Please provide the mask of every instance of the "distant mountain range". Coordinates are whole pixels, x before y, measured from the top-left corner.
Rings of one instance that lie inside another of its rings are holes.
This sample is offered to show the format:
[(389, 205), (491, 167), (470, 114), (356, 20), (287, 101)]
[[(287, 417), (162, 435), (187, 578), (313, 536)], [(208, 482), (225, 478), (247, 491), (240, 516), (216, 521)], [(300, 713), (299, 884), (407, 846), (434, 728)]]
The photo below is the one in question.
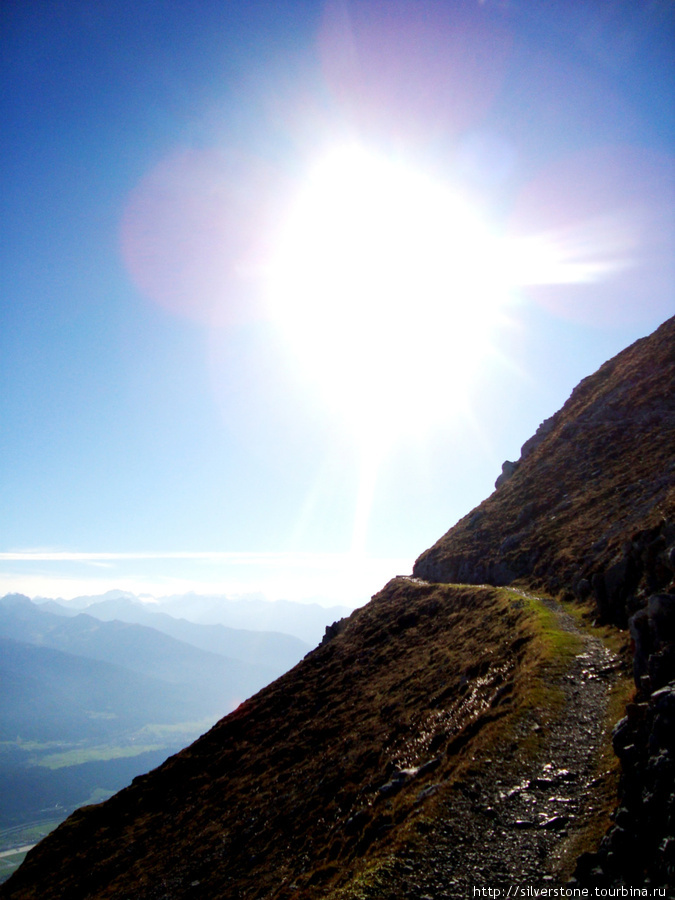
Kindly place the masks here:
[[(151, 627), (117, 620), (105, 621), (85, 613), (69, 617), (45, 611), (22, 595), (9, 595), (0, 602), (0, 636), (40, 647), (58, 650), (68, 654), (120, 666), (129, 671), (172, 685), (195, 689), (199, 712), (208, 710), (215, 713), (226, 711), (267, 683), (303, 656), (309, 648), (297, 640), (291, 653), (292, 639), (281, 635), (282, 659), (276, 660), (273, 635), (260, 640), (261, 648), (268, 653), (256, 663), (227, 657), (223, 654), (201, 649)], [(252, 656), (252, 640), (245, 632), (242, 638), (247, 658)], [(230, 647), (234, 644), (237, 635), (230, 635)]]
[[(316, 603), (302, 603), (285, 600), (269, 601), (255, 595), (235, 599), (217, 595), (201, 595), (194, 593), (174, 595), (146, 601), (129, 592), (114, 590), (98, 596), (81, 596), (70, 600), (41, 598), (37, 601), (44, 610), (69, 615), (86, 610), (88, 614), (104, 620), (117, 619), (151, 626), (200, 647), (218, 652), (221, 639), (225, 640), (224, 646), (240, 646), (241, 634), (231, 645), (224, 631), (203, 631), (199, 637), (196, 629), (189, 628), (184, 623), (196, 624), (259, 632), (273, 632), (294, 636), (312, 647), (320, 641), (327, 625), (350, 613), (353, 607), (341, 606), (325, 607)], [(182, 631), (175, 624), (176, 619), (181, 621)], [(257, 645), (254, 640), (253, 652), (257, 653)], [(296, 645), (290, 644), (292, 654)], [(227, 650), (225, 655), (235, 655)]]
[(132, 595), (115, 592), (102, 598), (87, 598), (86, 613), (51, 600), (38, 604), (19, 594), (8, 594), (0, 600), (0, 828), (43, 817), (47, 806), (66, 811), (84, 802), (96, 789), (115, 790), (207, 729), (223, 715), (297, 663), (311, 649), (309, 644), (289, 634), (233, 629), (220, 624), (206, 625), (178, 619), (148, 607)]

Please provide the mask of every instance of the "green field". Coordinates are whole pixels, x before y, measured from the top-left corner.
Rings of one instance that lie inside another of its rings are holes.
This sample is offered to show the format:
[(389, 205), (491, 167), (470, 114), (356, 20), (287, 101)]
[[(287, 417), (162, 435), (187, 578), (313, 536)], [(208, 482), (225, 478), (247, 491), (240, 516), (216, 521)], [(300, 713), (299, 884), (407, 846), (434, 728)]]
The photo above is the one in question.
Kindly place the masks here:
[(34, 845), (60, 824), (62, 818), (55, 819), (53, 818), (7, 829), (0, 830), (0, 883), (6, 880), (18, 867), (22, 863), (27, 851), (17, 849)]
[(213, 719), (168, 724), (148, 724), (131, 732), (120, 734), (108, 743), (88, 741), (69, 742), (26, 740), (17, 735), (15, 740), (0, 742), (0, 826), (0, 882), (6, 880), (23, 861), (28, 848), (37, 843), (78, 807), (102, 802), (126, 785), (135, 777), (161, 764), (166, 757), (188, 745), (213, 725)]
[(104, 761), (137, 756), (143, 753), (162, 749), (162, 744), (143, 745), (132, 744), (123, 746), (109, 745), (103, 745), (91, 747), (81, 747), (47, 755), (35, 760), (33, 764), (53, 770), (95, 761)]

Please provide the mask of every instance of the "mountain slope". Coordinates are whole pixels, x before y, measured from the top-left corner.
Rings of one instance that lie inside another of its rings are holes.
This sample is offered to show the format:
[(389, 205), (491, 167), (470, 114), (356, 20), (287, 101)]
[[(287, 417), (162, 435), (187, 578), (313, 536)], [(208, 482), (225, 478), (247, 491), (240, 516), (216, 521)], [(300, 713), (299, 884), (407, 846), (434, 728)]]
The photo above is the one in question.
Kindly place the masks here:
[[(673, 575), (667, 564), (653, 565), (649, 554), (658, 555), (674, 542), (675, 505), (675, 318), (671, 318), (649, 337), (636, 342), (579, 384), (563, 408), (540, 426), (536, 435), (523, 446), (520, 461), (504, 467), (515, 472), (487, 499), (416, 560), (413, 574), (432, 581), (505, 584), (519, 580), (554, 591), (574, 591), (582, 599), (592, 592), (605, 619), (624, 625), (633, 608), (625, 603), (638, 588), (652, 592), (666, 586)], [(648, 567), (651, 581), (643, 582)]]
[[(235, 897), (274, 896), (287, 896), (294, 879), (310, 887), (334, 876), (338, 862), (348, 870), (395, 826), (416, 818), (423, 807), (415, 802), (425, 788), (452, 777), (462, 759), (461, 746), (485, 740), (518, 703), (528, 677), (524, 649), (534, 634), (531, 613), (523, 602), (491, 589), (463, 589), (395, 579), (365, 608), (352, 614), (342, 633), (310, 654), (303, 662), (219, 723), (207, 735), (102, 806), (81, 811), (39, 846), (40, 861), (32, 868), (31, 857), (5, 887), (8, 896), (37, 897), (154, 897), (157, 883), (170, 884), (168, 896)], [(68, 846), (72, 864), (63, 866), (63, 851)]]
[[(54, 741), (103, 740), (137, 728), (149, 722), (179, 722), (195, 718), (195, 693), (108, 663), (66, 653), (47, 647), (39, 647), (0, 637), (0, 741), (12, 741), (19, 735), (27, 741)], [(213, 710), (201, 710), (201, 716)]]
[[(0, 892), (3, 898), (245, 898), (415, 898), (430, 894), (414, 877), (414, 859), (423, 855), (436, 897), (459, 897), (458, 883), (493, 889), (497, 879), (514, 872), (524, 846), (540, 833), (535, 860), (542, 874), (556, 854), (589, 846), (588, 827), (602, 789), (609, 804), (611, 783), (598, 787), (590, 746), (601, 748), (608, 685), (595, 694), (597, 679), (608, 677), (579, 635), (564, 626), (559, 604), (530, 596), (536, 589), (596, 605), (591, 615), (629, 626), (638, 651), (633, 662), (638, 694), (613, 736), (624, 769), (619, 815), (596, 853), (580, 857), (576, 875), (581, 884), (663, 884), (667, 897), (675, 879), (675, 798), (672, 794), (672, 762), (675, 751), (675, 551), (674, 319), (606, 364), (577, 388), (564, 408), (543, 426), (493, 495), (417, 560), (414, 577), (394, 579), (367, 605), (330, 629), (326, 641), (289, 672), (217, 724), (208, 734), (104, 804), (78, 811), (34, 850)], [(579, 816), (502, 820), (497, 805), (518, 794), (523, 804), (560, 800), (560, 783), (579, 779), (579, 772), (556, 768), (556, 757), (570, 745), (586, 772), (575, 793)], [(482, 864), (473, 842), (489, 834), (491, 864)], [(518, 580), (521, 590), (489, 586)], [(621, 633), (604, 627), (617, 643)], [(511, 854), (500, 869), (499, 854)]]

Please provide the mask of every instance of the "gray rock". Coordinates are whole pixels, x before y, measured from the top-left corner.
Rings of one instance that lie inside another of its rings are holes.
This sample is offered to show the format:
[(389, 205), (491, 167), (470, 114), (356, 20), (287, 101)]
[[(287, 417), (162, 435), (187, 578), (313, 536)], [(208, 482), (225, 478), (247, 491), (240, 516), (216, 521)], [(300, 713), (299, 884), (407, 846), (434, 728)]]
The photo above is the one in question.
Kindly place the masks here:
[(574, 591), (576, 595), (580, 600), (584, 600), (590, 595), (591, 591), (591, 587), (590, 583), (587, 578), (583, 577), (578, 580), (575, 586)]
[(502, 465), (502, 472), (498, 477), (495, 483), (496, 490), (500, 487), (513, 476), (519, 465), (519, 462), (517, 462), (506, 460)]
[(551, 416), (542, 422), (537, 429), (534, 435), (525, 442), (521, 448), (521, 461), (526, 458), (536, 449), (552, 430), (555, 416)]
[(326, 626), (324, 635), (320, 644), (324, 645), (328, 643), (338, 636), (344, 629), (347, 623), (347, 618), (345, 617), (334, 622), (330, 625)]
[(649, 656), (652, 650), (652, 637), (647, 609), (641, 609), (629, 619), (629, 631), (634, 644), (633, 672), (636, 686), (640, 686), (642, 677), (648, 674), (648, 668)]
[(669, 594), (656, 594), (649, 597), (647, 606), (650, 623), (658, 644), (675, 640), (675, 595)]

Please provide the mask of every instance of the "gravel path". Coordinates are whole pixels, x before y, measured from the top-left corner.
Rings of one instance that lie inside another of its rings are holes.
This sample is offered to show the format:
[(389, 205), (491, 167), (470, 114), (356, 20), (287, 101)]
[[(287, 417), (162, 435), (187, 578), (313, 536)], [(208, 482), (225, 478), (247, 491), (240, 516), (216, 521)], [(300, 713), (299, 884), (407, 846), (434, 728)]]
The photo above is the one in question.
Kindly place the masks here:
[[(562, 628), (581, 637), (584, 649), (557, 680), (565, 695), (565, 703), (555, 721), (545, 722), (535, 713), (521, 725), (519, 736), (498, 760), (481, 759), (481, 773), (477, 781), (464, 784), (448, 800), (437, 830), (427, 838), (427, 854), (398, 860), (394, 868), (396, 885), (386, 886), (379, 897), (416, 900), (462, 900), (479, 896), (506, 897), (511, 886), (511, 897), (526, 896), (526, 887), (544, 888), (561, 884), (555, 874), (565, 839), (580, 831), (589, 813), (589, 788), (597, 777), (596, 753), (601, 743), (610, 688), (617, 676), (617, 659), (598, 639), (580, 631), (572, 617), (555, 601), (543, 601), (556, 614)], [(542, 733), (544, 747), (533, 756), (521, 753), (519, 743), (532, 731)]]

